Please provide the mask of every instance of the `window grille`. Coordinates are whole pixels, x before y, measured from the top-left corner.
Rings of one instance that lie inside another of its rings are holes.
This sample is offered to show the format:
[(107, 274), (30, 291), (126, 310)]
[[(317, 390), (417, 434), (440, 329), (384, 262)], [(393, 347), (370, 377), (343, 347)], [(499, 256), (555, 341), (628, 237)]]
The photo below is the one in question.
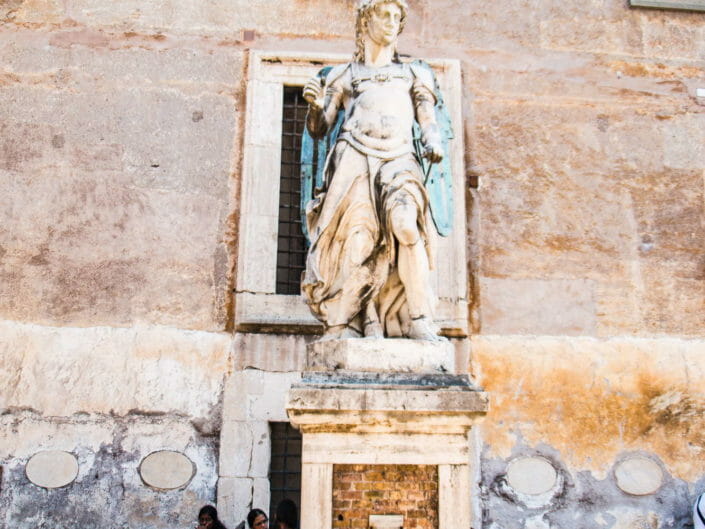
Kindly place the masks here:
[(269, 476), (270, 482), (270, 519), (274, 516), (278, 503), (283, 499), (288, 498), (294, 501), (300, 511), (301, 465), (301, 433), (286, 422), (270, 423), (271, 433), (271, 459)]
[(300, 294), (301, 275), (305, 267), (306, 245), (301, 226), (300, 203), (300, 164), (301, 140), (308, 106), (302, 95), (302, 87), (284, 87), (283, 104), (281, 167), (279, 206), (276, 289), (276, 294)]

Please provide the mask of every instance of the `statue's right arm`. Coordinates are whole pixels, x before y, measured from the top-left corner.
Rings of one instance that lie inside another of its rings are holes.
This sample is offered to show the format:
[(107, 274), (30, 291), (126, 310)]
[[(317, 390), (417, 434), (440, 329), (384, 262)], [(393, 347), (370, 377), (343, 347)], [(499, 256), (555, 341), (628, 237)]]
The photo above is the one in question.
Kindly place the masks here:
[(307, 117), (307, 128), (310, 135), (314, 138), (321, 138), (325, 136), (330, 128), (337, 118), (338, 111), (341, 107), (343, 102), (343, 95), (344, 91), (336, 79), (324, 90), (324, 84), (319, 77), (313, 77), (304, 87), (303, 92), (303, 96), (309, 105), (309, 111)]

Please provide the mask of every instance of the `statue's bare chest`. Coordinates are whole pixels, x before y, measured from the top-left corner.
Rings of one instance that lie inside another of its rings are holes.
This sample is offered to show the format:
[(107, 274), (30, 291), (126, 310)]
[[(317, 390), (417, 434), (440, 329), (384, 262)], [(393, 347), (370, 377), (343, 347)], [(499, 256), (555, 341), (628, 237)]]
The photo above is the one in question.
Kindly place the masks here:
[(379, 138), (404, 137), (409, 136), (414, 117), (414, 110), (412, 98), (413, 75), (407, 65), (395, 64), (383, 68), (371, 69), (358, 64), (352, 68), (349, 117), (345, 130), (355, 130), (362, 135)]

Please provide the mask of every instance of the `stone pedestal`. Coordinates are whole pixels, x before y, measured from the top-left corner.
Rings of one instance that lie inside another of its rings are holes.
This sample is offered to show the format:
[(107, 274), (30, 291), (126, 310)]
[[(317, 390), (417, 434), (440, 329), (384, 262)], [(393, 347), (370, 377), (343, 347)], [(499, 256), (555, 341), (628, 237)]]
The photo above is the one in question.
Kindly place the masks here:
[(315, 342), (307, 347), (307, 369), (311, 371), (330, 371), (418, 373), (451, 373), (455, 371), (455, 353), (451, 342), (436, 342), (402, 339), (366, 339), (349, 339)]
[[(471, 457), (467, 435), (473, 424), (487, 411), (488, 395), (472, 385), (467, 376), (447, 373), (453, 370), (453, 351), (450, 344), (404, 340), (375, 340), (357, 339), (313, 343), (308, 348), (308, 371), (304, 372), (301, 382), (293, 385), (288, 395), (287, 412), (290, 420), (303, 434), (302, 455), (301, 527), (308, 529), (330, 529), (337, 521), (332, 519), (334, 470), (336, 465), (427, 465), (437, 466), (438, 529), (469, 528), (471, 518), (470, 495), (470, 471)], [(371, 512), (370, 514), (401, 514), (394, 512)]]

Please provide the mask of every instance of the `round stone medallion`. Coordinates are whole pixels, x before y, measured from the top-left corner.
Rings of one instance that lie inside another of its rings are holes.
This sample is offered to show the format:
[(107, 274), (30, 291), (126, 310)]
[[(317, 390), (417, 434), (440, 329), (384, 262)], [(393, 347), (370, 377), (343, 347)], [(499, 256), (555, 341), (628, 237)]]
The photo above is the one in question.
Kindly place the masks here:
[(654, 461), (646, 457), (640, 456), (634, 456), (628, 458), (617, 464), (615, 471), (615, 476), (618, 487), (623, 491), (629, 494), (639, 496), (651, 494), (657, 491), (663, 483), (663, 472), (660, 466)]
[(166, 450), (154, 452), (150, 454), (142, 460), (139, 468), (139, 472), (142, 479), (147, 485), (157, 489), (168, 490), (181, 488), (187, 485), (191, 480), (195, 473), (195, 466), (189, 458), (180, 452)]
[(64, 451), (52, 450), (39, 452), (32, 456), (26, 464), (25, 471), (28, 479), (34, 484), (41, 487), (50, 489), (62, 487), (71, 483), (76, 479), (79, 469), (77, 459), (73, 454)]
[(528, 456), (515, 459), (509, 463), (506, 474), (507, 478), (507, 483), (518, 493), (529, 495), (541, 495), (551, 490), (556, 483), (557, 477), (557, 472), (553, 465), (545, 458), (536, 456)]

